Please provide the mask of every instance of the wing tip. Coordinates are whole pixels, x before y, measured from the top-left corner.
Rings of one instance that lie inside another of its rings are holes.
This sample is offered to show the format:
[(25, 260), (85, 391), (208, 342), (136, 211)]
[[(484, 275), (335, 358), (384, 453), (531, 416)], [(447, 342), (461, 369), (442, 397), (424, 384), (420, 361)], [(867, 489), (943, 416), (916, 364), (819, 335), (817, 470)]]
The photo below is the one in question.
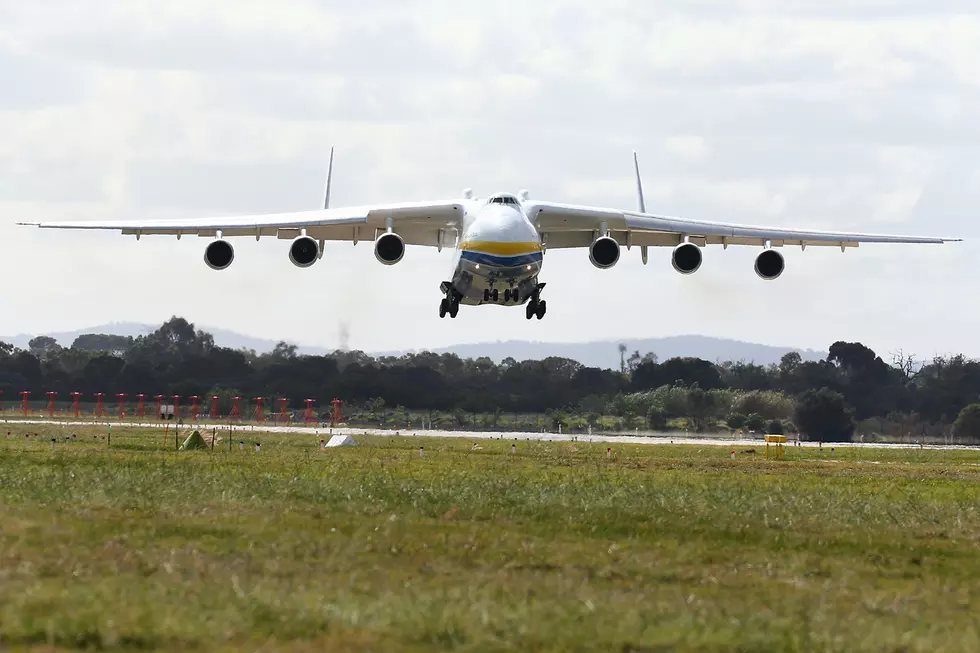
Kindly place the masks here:
[(36, 226), (38, 227), (42, 224), (39, 222), (16, 222), (15, 225), (22, 226)]

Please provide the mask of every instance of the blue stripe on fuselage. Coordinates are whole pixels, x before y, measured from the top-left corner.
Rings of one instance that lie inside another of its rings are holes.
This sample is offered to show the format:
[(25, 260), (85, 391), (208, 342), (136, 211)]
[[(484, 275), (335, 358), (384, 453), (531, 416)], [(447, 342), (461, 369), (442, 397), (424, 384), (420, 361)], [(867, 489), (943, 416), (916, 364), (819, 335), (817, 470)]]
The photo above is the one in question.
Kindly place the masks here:
[(496, 255), (470, 250), (461, 250), (460, 255), (461, 259), (474, 263), (479, 264), (501, 267), (514, 267), (537, 263), (543, 260), (543, 256), (542, 252), (534, 252), (511, 256), (504, 256)]

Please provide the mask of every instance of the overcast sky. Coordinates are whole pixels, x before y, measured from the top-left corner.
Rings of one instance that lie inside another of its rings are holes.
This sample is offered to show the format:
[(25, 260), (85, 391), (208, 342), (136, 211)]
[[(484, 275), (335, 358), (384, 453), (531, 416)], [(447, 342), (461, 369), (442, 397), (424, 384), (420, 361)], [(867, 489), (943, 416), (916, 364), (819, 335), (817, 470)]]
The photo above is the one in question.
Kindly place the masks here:
[[(980, 10), (974, 1), (862, 0), (684, 0), (384, 1), (0, 0), (0, 226), (7, 283), (0, 299), (0, 334), (67, 330), (113, 321), (161, 322), (172, 315), (257, 336), (335, 347), (346, 323), (351, 347), (369, 350), (433, 347), (462, 342), (516, 339), (561, 341), (699, 334), (822, 349), (837, 339), (864, 341), (884, 356), (899, 347), (923, 356), (956, 351), (980, 357), (977, 248), (980, 175)], [(337, 145), (332, 205), (455, 197), (470, 186), (480, 195), (526, 188), (537, 198), (635, 209), (631, 151), (638, 149), (650, 211), (690, 217), (806, 228), (964, 237), (959, 244), (787, 249), (784, 276), (772, 283), (755, 277), (751, 248), (709, 248), (701, 271), (687, 278), (672, 271), (667, 248), (652, 250), (646, 267), (635, 248), (611, 271), (592, 268), (586, 250), (549, 252), (542, 273), (549, 310), (545, 320), (526, 322), (523, 308), (462, 307), (456, 320), (438, 319), (439, 283), (448, 276), (452, 252), (410, 247), (402, 263), (388, 268), (374, 260), (371, 243), (328, 245), (322, 262), (305, 270), (287, 262), (287, 241), (237, 239), (235, 264), (223, 273), (206, 268), (200, 238), (124, 237), (114, 232), (59, 232), (12, 226), (14, 221), (200, 216), (313, 209), (320, 205), (330, 144)]]

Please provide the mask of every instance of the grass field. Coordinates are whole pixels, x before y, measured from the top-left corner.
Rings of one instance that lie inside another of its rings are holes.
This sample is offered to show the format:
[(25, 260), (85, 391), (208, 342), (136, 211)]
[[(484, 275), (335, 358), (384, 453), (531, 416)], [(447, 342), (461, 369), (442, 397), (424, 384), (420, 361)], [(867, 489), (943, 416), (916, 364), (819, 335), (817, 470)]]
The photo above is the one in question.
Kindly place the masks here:
[(110, 447), (91, 426), (77, 430), (78, 442), (51, 449), (50, 437), (64, 438), (61, 428), (35, 427), (40, 441), (26, 443), (22, 432), (0, 442), (0, 649), (382, 651), (462, 650), (471, 651), (963, 651), (980, 649), (980, 451), (787, 449), (785, 461), (774, 462), (741, 447), (734, 462), (727, 447), (614, 445), (608, 459), (605, 445), (518, 442), (480, 441), (411, 438), (361, 437), (357, 448), (320, 450), (310, 437), (261, 435), (261, 452), (218, 441), (214, 451), (175, 453), (173, 435), (114, 428)]

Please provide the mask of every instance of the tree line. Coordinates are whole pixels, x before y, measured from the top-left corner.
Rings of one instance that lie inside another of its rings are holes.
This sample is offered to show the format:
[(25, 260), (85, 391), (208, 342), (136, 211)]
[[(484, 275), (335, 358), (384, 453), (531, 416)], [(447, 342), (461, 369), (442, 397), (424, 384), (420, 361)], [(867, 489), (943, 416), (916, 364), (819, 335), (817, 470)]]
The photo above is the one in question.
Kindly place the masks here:
[(835, 342), (821, 361), (805, 361), (796, 353), (787, 353), (777, 365), (760, 365), (749, 362), (713, 362), (697, 358), (672, 358), (661, 362), (654, 352), (624, 356), (619, 370), (588, 367), (568, 358), (495, 362), (487, 358), (464, 359), (452, 354), (419, 353), (374, 358), (360, 351), (339, 351), (323, 356), (298, 355), (296, 347), (282, 342), (266, 353), (216, 346), (212, 335), (175, 316), (151, 333), (136, 338), (101, 334), (82, 334), (68, 348), (45, 336), (32, 339), (26, 351), (0, 342), (0, 390), (7, 402), (28, 390), (36, 398), (55, 391), (63, 399), (77, 391), (90, 400), (94, 393), (138, 395), (220, 396), (223, 415), (231, 411), (231, 397), (287, 397), (291, 408), (300, 410), (309, 397), (326, 414), (333, 397), (343, 399), (349, 412), (360, 408), (376, 420), (379, 413), (423, 413), (464, 425), (498, 428), (503, 414), (544, 416), (548, 427), (639, 429), (685, 428), (694, 431), (739, 430), (800, 433), (802, 437), (834, 441), (874, 435), (920, 439), (953, 436), (964, 442), (980, 439), (980, 363), (957, 354), (920, 361), (902, 352), (891, 354), (889, 362), (861, 343)]

